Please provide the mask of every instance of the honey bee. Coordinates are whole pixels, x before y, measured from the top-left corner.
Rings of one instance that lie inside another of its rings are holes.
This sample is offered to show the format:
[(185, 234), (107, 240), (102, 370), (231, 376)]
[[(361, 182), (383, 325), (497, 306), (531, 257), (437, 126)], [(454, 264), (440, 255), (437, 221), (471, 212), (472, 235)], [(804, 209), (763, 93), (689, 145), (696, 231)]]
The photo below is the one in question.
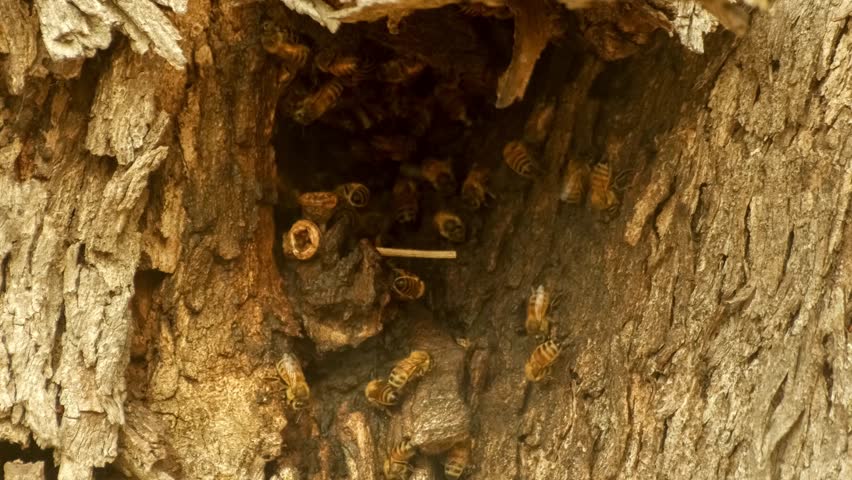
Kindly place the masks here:
[(355, 182), (351, 182), (340, 185), (334, 191), (351, 206), (357, 208), (362, 208), (366, 206), (371, 198), (370, 190), (363, 184)]
[(372, 404), (379, 407), (388, 406), (393, 406), (397, 404), (399, 400), (399, 396), (398, 391), (391, 386), (384, 380), (371, 380), (365, 388), (365, 395), (368, 401)]
[(528, 301), (527, 316), (525, 324), (526, 331), (528, 335), (549, 335), (549, 320), (547, 316), (547, 311), (551, 303), (550, 296), (542, 284), (537, 288), (533, 289)]
[(563, 188), (560, 197), (561, 200), (569, 204), (580, 204), (585, 194), (588, 183), (590, 172), (589, 165), (582, 161), (573, 158), (568, 162), (563, 181)]
[(303, 372), (298, 360), (293, 354), (285, 353), (281, 360), (276, 365), (276, 369), (278, 373), (285, 385), (285, 398), (289, 406), (295, 410), (299, 410), (307, 407), (310, 397), (310, 391)]
[(397, 84), (406, 83), (412, 80), (423, 72), (426, 66), (423, 62), (411, 57), (401, 57), (389, 61), (381, 65), (379, 69), (378, 76), (380, 80), (389, 83)]
[(462, 187), (461, 195), (464, 205), (473, 210), (479, 209), (485, 202), (488, 195), (488, 191), (486, 186), (488, 181), (489, 173), (487, 168), (478, 164), (474, 164), (464, 181)]
[(336, 78), (325, 83), (315, 92), (311, 94), (302, 101), (300, 106), (293, 114), (294, 120), (306, 126), (319, 118), (336, 105), (344, 89), (344, 85)]
[(465, 225), (459, 216), (453, 213), (446, 211), (438, 211), (434, 216), (433, 221), (441, 236), (455, 243), (460, 243), (464, 242), (466, 235), (466, 230)]
[(342, 54), (332, 49), (326, 49), (319, 52), (315, 58), (314, 63), (319, 70), (337, 77), (356, 77), (356, 79), (362, 79), (364, 74), (370, 71), (372, 67), (369, 62), (359, 59), (356, 55), (348, 54)]
[(425, 283), (417, 276), (407, 271), (398, 268), (394, 270), (394, 276), (391, 287), (394, 294), (401, 299), (411, 301), (421, 298), (425, 292)]
[(414, 456), (416, 452), (408, 439), (405, 439), (392, 448), (387, 457), (384, 463), (384, 475), (387, 480), (407, 480), (412, 471), (412, 467), (409, 462)]
[(306, 46), (298, 43), (293, 33), (286, 29), (280, 28), (272, 21), (267, 20), (262, 23), (260, 38), (262, 47), (269, 53), (277, 56), (288, 62), (294, 70), (297, 70), (305, 64), (311, 50)]
[(553, 340), (549, 339), (537, 346), (531, 354), (525, 365), (525, 376), (528, 381), (533, 382), (538, 382), (548, 376), (552, 365), (558, 357), (561, 351), (560, 345)]
[(371, 138), (370, 143), (373, 148), (381, 155), (395, 162), (403, 162), (409, 159), (413, 154), (418, 146), (415, 138), (403, 135), (376, 135)]
[(397, 390), (403, 389), (409, 382), (419, 378), (426, 374), (431, 368), (432, 362), (431, 357), (428, 352), (421, 350), (414, 350), (408, 356), (397, 363), (389, 374), (388, 384)]
[(441, 195), (446, 196), (452, 195), (457, 188), (455, 176), (453, 172), (451, 160), (440, 160), (433, 158), (428, 158), (421, 164), (421, 174)]
[(469, 438), (452, 446), (447, 453), (445, 459), (445, 476), (449, 479), (457, 479), (461, 477), (466, 469), (470, 461), (472, 440)]
[(617, 212), (619, 205), (619, 201), (611, 185), (612, 174), (610, 166), (607, 162), (600, 162), (595, 164), (591, 171), (590, 182), (590, 190), (588, 200), (588, 204), (593, 210), (605, 212), (609, 216), (614, 216)]
[(507, 143), (503, 150), (503, 157), (505, 162), (514, 172), (523, 177), (527, 178), (531, 178), (540, 173), (540, 169), (533, 160), (527, 145), (521, 141), (512, 141)]
[(394, 208), (394, 217), (395, 221), (401, 224), (409, 224), (415, 222), (419, 208), (419, 196), (416, 183), (412, 179), (400, 178), (394, 186), (392, 191)]
[(555, 101), (547, 100), (536, 105), (525, 125), (524, 139), (531, 144), (538, 145), (545, 141), (549, 133), (551, 125), (555, 115), (556, 107)]

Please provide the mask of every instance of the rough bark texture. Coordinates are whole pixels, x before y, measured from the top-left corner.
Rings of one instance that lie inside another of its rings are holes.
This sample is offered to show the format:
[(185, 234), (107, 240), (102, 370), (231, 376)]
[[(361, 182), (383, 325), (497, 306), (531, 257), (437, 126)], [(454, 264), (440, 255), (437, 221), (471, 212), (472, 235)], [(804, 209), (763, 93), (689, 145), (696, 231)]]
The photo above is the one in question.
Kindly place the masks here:
[[(113, 474), (142, 479), (247, 478), (371, 480), (379, 475), (387, 450), (404, 435), (421, 450), (412, 479), (441, 478), (441, 452), (469, 433), (475, 440), (470, 478), (827, 478), (852, 478), (852, 372), (847, 302), (852, 300), (849, 204), (852, 186), (848, 19), (852, 2), (781, 0), (769, 14), (754, 13), (748, 35), (706, 34), (715, 22), (690, 2), (639, 1), (578, 14), (576, 25), (591, 50), (566, 61), (558, 51), (541, 58), (526, 98), (558, 97), (556, 120), (540, 160), (548, 175), (525, 184), (504, 169), (493, 180), (499, 197), (475, 224), (469, 242), (459, 247), (459, 261), (425, 266), (430, 290), (422, 305), (391, 305), (376, 318), (367, 313), (387, 306), (382, 268), (365, 243), (347, 258), (332, 252), (300, 267), (279, 258), (281, 226), (273, 217), (280, 181), (271, 136), (285, 68), (267, 58), (258, 44), (262, 3), (157, 2), (178, 16), (146, 0), (1, 2), (0, 64), (0, 439), (31, 448), (51, 449), (62, 479), (91, 479), (95, 467), (113, 464)], [(589, 210), (559, 203), (562, 168), (572, 157), (603, 157), (626, 177), (619, 216), (607, 224)], [(566, 345), (548, 383), (525, 386), (522, 366), (536, 342), (517, 333), (530, 287), (540, 283), (563, 295), (551, 314)], [(413, 347), (435, 354), (436, 368), (388, 412), (369, 407), (362, 394), (366, 380), (386, 372)], [(311, 384), (312, 404), (301, 414), (286, 409), (274, 365), (284, 351), (298, 352)], [(470, 147), (472, 154), (498, 159), (503, 143), (522, 126), (527, 104), (506, 109)], [(329, 272), (327, 289), (338, 296), (307, 293), (298, 276)], [(366, 330), (322, 319), (347, 307), (365, 320)], [(362, 285), (357, 296), (338, 290), (351, 283)], [(678, 38), (650, 32), (661, 27)]]

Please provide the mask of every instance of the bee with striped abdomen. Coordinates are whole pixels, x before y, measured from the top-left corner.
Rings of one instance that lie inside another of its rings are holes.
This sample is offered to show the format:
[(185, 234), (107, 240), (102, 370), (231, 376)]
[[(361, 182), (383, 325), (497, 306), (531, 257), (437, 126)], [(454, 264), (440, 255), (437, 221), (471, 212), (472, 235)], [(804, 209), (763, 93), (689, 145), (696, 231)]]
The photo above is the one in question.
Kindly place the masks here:
[(376, 379), (369, 382), (365, 389), (365, 395), (368, 401), (372, 404), (379, 407), (392, 406), (396, 405), (399, 400), (399, 395), (397, 390), (383, 380)]
[(560, 199), (569, 204), (578, 204), (582, 203), (589, 181), (590, 171), (589, 165), (581, 160), (575, 158), (571, 158), (567, 165), (563, 180), (563, 187), (560, 195)]
[(419, 206), (419, 194), (416, 183), (413, 180), (405, 178), (399, 178), (395, 184), (392, 192), (394, 211), (394, 219), (397, 223), (404, 224), (410, 224), (415, 222), (418, 214)]
[(472, 210), (476, 210), (485, 204), (487, 196), (490, 195), (487, 189), (487, 184), (489, 176), (489, 171), (486, 167), (476, 164), (474, 164), (464, 180), (461, 193), (462, 201), (466, 207)]
[(454, 194), (457, 188), (456, 179), (452, 167), (451, 159), (441, 160), (434, 158), (428, 158), (421, 164), (421, 174), (441, 195), (448, 196)]
[(276, 369), (285, 386), (285, 398), (289, 406), (295, 410), (299, 410), (305, 408), (310, 400), (310, 391), (300, 364), (297, 358), (289, 353), (285, 353), (282, 358), (276, 365)]
[(368, 204), (371, 195), (369, 189), (363, 184), (356, 182), (349, 182), (336, 187), (335, 192), (351, 206), (357, 208), (363, 208)]
[(534, 161), (527, 145), (522, 141), (515, 140), (507, 143), (503, 150), (503, 157), (506, 164), (517, 174), (525, 178), (532, 178), (538, 175), (541, 171), (539, 167)]
[(327, 48), (320, 51), (314, 59), (314, 63), (318, 70), (332, 75), (336, 77), (352, 77), (356, 80), (361, 80), (373, 69), (372, 65), (369, 61), (363, 60), (353, 54), (348, 54), (340, 52), (332, 48)]
[(336, 105), (344, 89), (343, 85), (338, 79), (334, 78), (324, 84), (316, 91), (303, 99), (299, 107), (293, 114), (293, 118), (299, 123), (305, 125), (312, 123), (322, 116)]
[(288, 63), (292, 70), (298, 70), (305, 64), (311, 50), (305, 45), (298, 43), (296, 36), (290, 31), (282, 27), (280, 27), (270, 20), (267, 20), (262, 23), (260, 36), (261, 46), (270, 54), (280, 57)]
[(431, 369), (432, 361), (429, 353), (422, 350), (414, 350), (405, 358), (399, 361), (394, 367), (389, 375), (388, 384), (397, 390), (401, 390), (411, 381), (418, 379), (427, 373)]
[(416, 452), (406, 437), (389, 451), (388, 457), (384, 463), (383, 469), (386, 480), (407, 480), (412, 471), (412, 466), (409, 461), (415, 456)]
[(525, 326), (527, 334), (532, 336), (536, 335), (547, 336), (550, 330), (549, 319), (547, 315), (547, 311), (551, 302), (549, 294), (542, 284), (532, 290), (528, 301), (527, 316)]
[(472, 443), (472, 439), (468, 438), (465, 440), (457, 443), (450, 448), (446, 454), (444, 463), (445, 469), (445, 476), (449, 479), (458, 479), (463, 475), (470, 462)]
[(421, 298), (425, 292), (425, 283), (417, 276), (412, 273), (396, 267), (394, 270), (394, 277), (391, 285), (391, 289), (395, 296), (401, 300), (411, 301), (416, 300)]
[(531, 354), (525, 365), (525, 376), (528, 381), (533, 382), (539, 382), (549, 375), (551, 367), (558, 357), (561, 351), (561, 347), (556, 341), (549, 339), (537, 346)]
[(617, 213), (620, 202), (612, 187), (612, 172), (609, 163), (605, 162), (598, 162), (592, 169), (590, 177), (590, 185), (588, 203), (590, 208), (597, 211), (603, 212), (610, 217), (614, 217)]
[(423, 72), (426, 66), (424, 63), (412, 57), (400, 57), (384, 63), (379, 67), (378, 78), (382, 81), (389, 83), (397, 84), (406, 83), (412, 80)]
[(440, 235), (450, 241), (456, 243), (461, 243), (465, 241), (466, 235), (466, 228), (464, 223), (458, 215), (444, 210), (437, 212), (434, 216), (433, 221)]

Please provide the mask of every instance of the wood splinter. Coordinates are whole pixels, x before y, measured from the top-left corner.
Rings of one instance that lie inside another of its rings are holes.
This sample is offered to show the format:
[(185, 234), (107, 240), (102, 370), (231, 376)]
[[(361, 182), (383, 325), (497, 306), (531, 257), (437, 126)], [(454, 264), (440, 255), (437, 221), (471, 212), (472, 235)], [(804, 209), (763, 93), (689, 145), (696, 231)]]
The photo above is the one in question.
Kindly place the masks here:
[(391, 257), (421, 258), (428, 259), (456, 259), (457, 255), (455, 250), (419, 250), (394, 248), (376, 247), (376, 249), (382, 256)]

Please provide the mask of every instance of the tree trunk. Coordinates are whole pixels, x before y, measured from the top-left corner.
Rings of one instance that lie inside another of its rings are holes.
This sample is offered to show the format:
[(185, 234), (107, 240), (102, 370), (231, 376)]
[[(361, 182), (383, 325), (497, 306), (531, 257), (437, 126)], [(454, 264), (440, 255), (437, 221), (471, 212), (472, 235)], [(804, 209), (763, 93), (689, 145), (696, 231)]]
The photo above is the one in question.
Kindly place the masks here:
[[(0, 375), (0, 430), (5, 460), (45, 461), (47, 478), (379, 479), (387, 451), (404, 436), (418, 449), (413, 479), (441, 478), (445, 450), (470, 435), (474, 440), (469, 479), (681, 478), (852, 478), (852, 366), (849, 359), (852, 273), (847, 269), (852, 162), (850, 146), (848, 2), (777, 2), (770, 14), (754, 12), (748, 34), (711, 33), (711, 18), (689, 2), (637, 1), (567, 14), (574, 29), (541, 56), (523, 103), (479, 117), (464, 141), (465, 167), (475, 160), (492, 164), (494, 201), (468, 220), (468, 236), (455, 261), (396, 261), (426, 280), (427, 296), (419, 302), (390, 301), (390, 267), (367, 241), (351, 242), (345, 222), (329, 222), (316, 258), (300, 261), (282, 256), (280, 238), (293, 222), (287, 206), (305, 172), (324, 178), (335, 139), (320, 143), (316, 126), (295, 128), (278, 101), (297, 89), (286, 65), (264, 52), (258, 40), (265, 15), (294, 24), (321, 46), (352, 38), (416, 52), (439, 72), (445, 61), (461, 72), (483, 54), (510, 63), (502, 37), (452, 44), (471, 22), (444, 8), (400, 21), (401, 40), (420, 25), (441, 24), (433, 44), (405, 45), (377, 24), (344, 25), (335, 37), (308, 20), (253, 2), (215, 4), (157, 1), (176, 15), (143, 0), (89, 4), (75, 0), (0, 0)], [(559, 298), (549, 311), (563, 350), (545, 383), (524, 382), (524, 364), (538, 341), (521, 333), (529, 290), (542, 283)], [(615, 172), (620, 211), (610, 222), (589, 208), (559, 202), (566, 163), (604, 159)], [(502, 145), (518, 136), (532, 105), (546, 98), (558, 99), (554, 123), (538, 160), (545, 174), (532, 181), (522, 180), (501, 163)], [(428, 350), (434, 368), (406, 393), (401, 406), (382, 411), (366, 404), (363, 387), (413, 349)], [(301, 361), (312, 395), (307, 410), (291, 410), (275, 362), (292, 353)], [(421, 230), (398, 236), (411, 247), (447, 248), (425, 220)], [(513, 95), (524, 77), (525, 56), (499, 84)], [(510, 11), (523, 18), (523, 3), (509, 2)], [(119, 27), (128, 39), (111, 38), (111, 27)], [(367, 173), (380, 178), (389, 167), (381, 165)]]

